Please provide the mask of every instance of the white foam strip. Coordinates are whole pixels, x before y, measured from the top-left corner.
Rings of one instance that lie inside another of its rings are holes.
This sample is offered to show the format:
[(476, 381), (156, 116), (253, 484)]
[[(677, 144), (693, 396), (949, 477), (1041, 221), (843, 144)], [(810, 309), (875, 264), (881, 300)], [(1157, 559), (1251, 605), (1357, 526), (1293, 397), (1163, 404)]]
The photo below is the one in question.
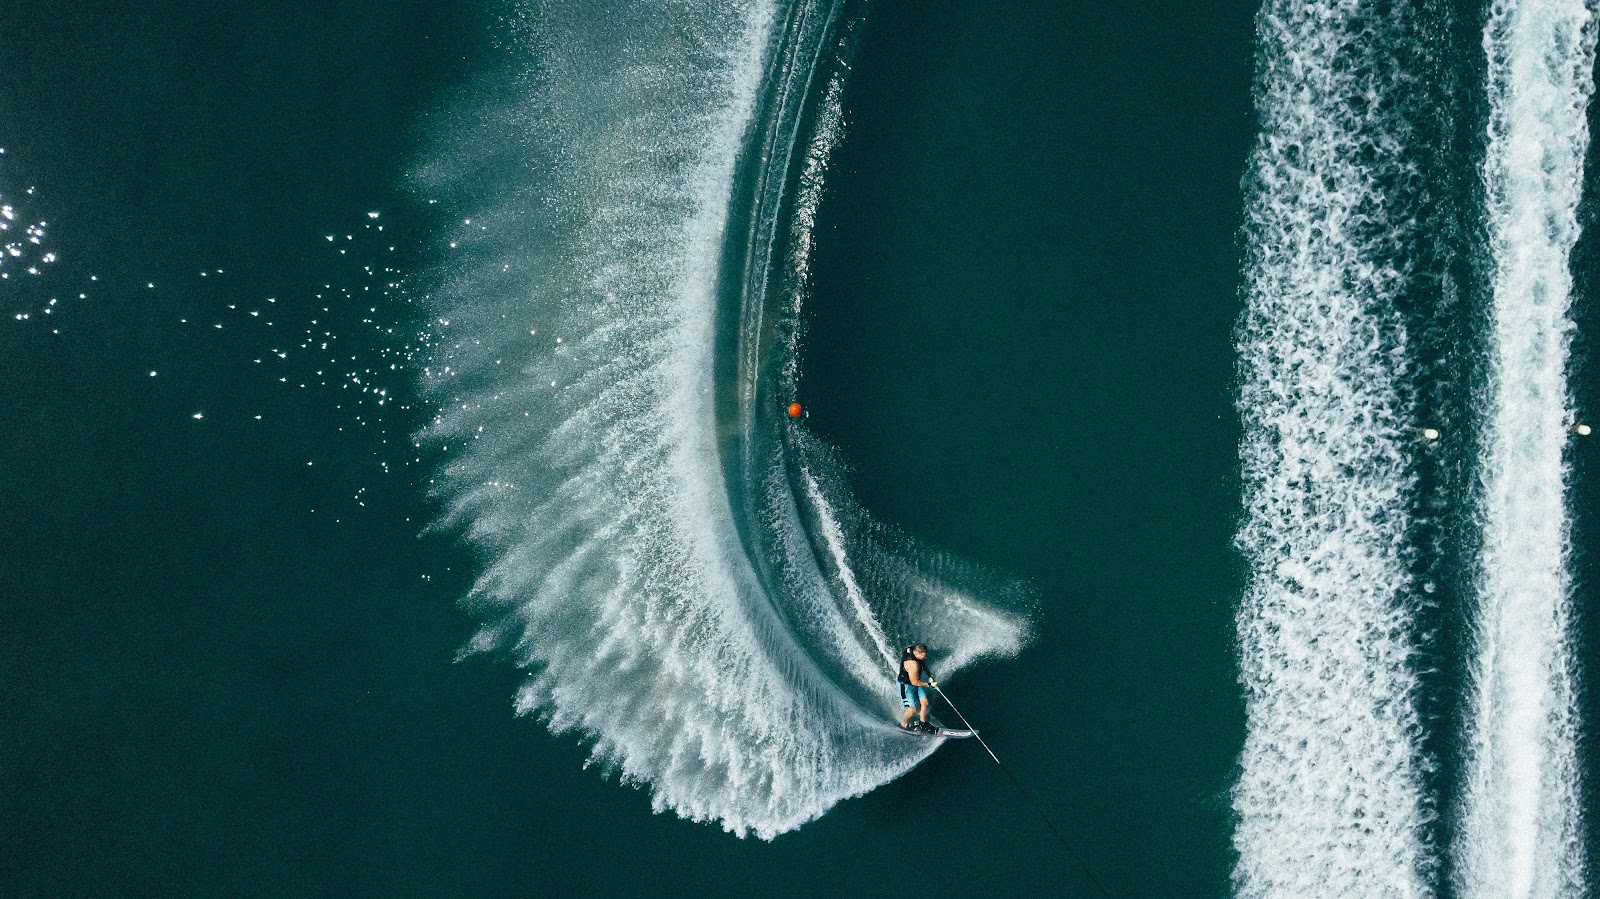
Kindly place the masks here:
[(1492, 275), (1491, 380), (1483, 403), (1486, 426), (1481, 464), (1483, 537), (1467, 780), (1457, 852), (1460, 893), (1467, 897), (1556, 897), (1584, 895), (1585, 876), (1579, 811), (1573, 669), (1569, 638), (1568, 520), (1564, 503), (1567, 469), (1563, 454), (1571, 422), (1566, 381), (1571, 283), (1569, 256), (1576, 239), (1595, 51), (1594, 12), (1582, 0), (1501, 0), (1492, 6), (1485, 34), (1490, 112), (1485, 178)]
[(1428, 851), (1419, 831), (1427, 815), (1419, 773), (1419, 733), (1409, 631), (1411, 583), (1405, 552), (1414, 479), (1407, 461), (1412, 409), (1398, 386), (1408, 377), (1404, 328), (1395, 301), (1410, 279), (1409, 261), (1392, 250), (1419, 226), (1407, 214), (1417, 178), (1398, 136), (1406, 129), (1379, 99), (1406, 77), (1384, 42), (1409, 38), (1406, 12), (1383, 12), (1366, 3), (1268, 0), (1257, 19), (1261, 62), (1256, 101), (1262, 128), (1251, 158), (1246, 309), (1239, 332), (1245, 519), (1236, 541), (1249, 565), (1249, 581), (1237, 617), (1248, 724), (1234, 793), (1237, 894), (1244, 897), (1427, 896)]

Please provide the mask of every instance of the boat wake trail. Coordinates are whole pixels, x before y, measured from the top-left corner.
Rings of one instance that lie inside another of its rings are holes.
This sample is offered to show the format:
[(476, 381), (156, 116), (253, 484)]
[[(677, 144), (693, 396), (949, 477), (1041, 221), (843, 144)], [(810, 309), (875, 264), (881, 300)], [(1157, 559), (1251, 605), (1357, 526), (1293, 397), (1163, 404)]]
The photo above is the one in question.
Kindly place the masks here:
[(519, 70), (458, 105), (438, 129), (440, 148), (417, 175), (418, 189), (463, 212), (441, 277), (424, 388), (438, 415), (420, 439), (444, 459), (433, 485), (447, 512), (441, 525), (459, 531), (479, 550), (485, 569), (464, 605), (483, 623), (465, 652), (501, 653), (530, 672), (516, 706), (592, 743), (594, 761), (626, 782), (649, 787), (655, 809), (770, 840), (903, 773), (940, 745), (896, 728), (892, 676), (900, 645), (921, 638), (947, 659), (939, 674), (979, 657), (1016, 653), (1026, 636), (1025, 618), (1004, 608), (1016, 588), (875, 524), (850, 498), (830, 451), (780, 415), (797, 375), (797, 325), (813, 218), (831, 143), (837, 140), (844, 26), (838, 3), (693, 0), (670, 4), (518, 4), (504, 17)]
[(1250, 571), (1237, 621), (1248, 728), (1232, 802), (1237, 816), (1235, 886), (1240, 896), (1426, 896), (1432, 863), (1423, 832), (1433, 811), (1425, 797), (1412, 628), (1416, 591), (1407, 548), (1417, 481), (1409, 446), (1414, 443), (1406, 324), (1399, 305), (1418, 279), (1422, 187), (1411, 123), (1420, 95), (1406, 48), (1422, 45), (1425, 24), (1414, 9), (1358, 0), (1267, 0), (1257, 19), (1260, 56), (1255, 99), (1261, 126), (1247, 175), (1246, 307), (1238, 330), (1245, 516), (1236, 540)]
[(1583, 0), (1501, 0), (1492, 5), (1484, 43), (1489, 62), (1489, 137), (1484, 160), (1492, 296), (1488, 387), (1481, 403), (1485, 432), (1481, 463), (1482, 493), (1479, 505), (1483, 534), (1467, 779), (1457, 851), (1460, 895), (1490, 897), (1557, 897), (1585, 895), (1584, 851), (1580, 824), (1574, 676), (1568, 625), (1571, 617), (1564, 448), (1571, 421), (1565, 372), (1571, 331), (1569, 255), (1576, 241), (1595, 53), (1595, 12)]

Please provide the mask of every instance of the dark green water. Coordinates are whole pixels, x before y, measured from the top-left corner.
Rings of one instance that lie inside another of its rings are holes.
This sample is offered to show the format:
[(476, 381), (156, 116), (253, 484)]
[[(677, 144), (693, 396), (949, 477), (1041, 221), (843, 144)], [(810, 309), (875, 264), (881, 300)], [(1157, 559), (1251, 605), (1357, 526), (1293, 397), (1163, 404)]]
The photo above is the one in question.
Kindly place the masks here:
[[(1238, 165), (1248, 143), (1249, 13), (1243, 4), (1118, 9), (1010, 4), (957, 11), (903, 4), (878, 7), (855, 72), (847, 132), (819, 222), (819, 275), (809, 318), (802, 385), (818, 431), (845, 449), (865, 506), (921, 536), (1032, 580), (1042, 593), (1038, 644), (1018, 661), (986, 669), (961, 691), (993, 721), (996, 752), (1024, 774), (1117, 891), (1150, 896), (1221, 893), (1229, 863), (1227, 791), (1241, 726), (1230, 643), (1236, 582), (1229, 545), (1236, 518), (1236, 422), (1230, 396), (1237, 273)], [(905, 788), (944, 791), (953, 773), (933, 770), (983, 757), (958, 745), (906, 779)], [(1013, 799), (998, 772), (978, 769), (963, 803)]]
[[(267, 351), (329, 328), (368, 366), (405, 358), (364, 317), (416, 331), (419, 315), (402, 286), (367, 304), (368, 266), (426, 270), (440, 217), (401, 183), (449, 97), (496, 61), (506, 21), (465, 4), (281, 4), (227, 12), (195, 4), (80, 4), (0, 9), (0, 194), (47, 220), (58, 263), (38, 279), (0, 282), (0, 377), (12, 396), (0, 413), (0, 577), (7, 601), (0, 653), (0, 891), (8, 895), (889, 892), (910, 879), (964, 892), (1089, 895), (1090, 886), (1002, 773), (971, 741), (949, 745), (908, 775), (768, 844), (649, 812), (648, 796), (583, 770), (584, 749), (510, 713), (519, 673), (502, 664), (452, 661), (474, 623), (453, 605), (475, 576), (473, 559), (442, 537), (416, 537), (433, 514), (408, 437), (421, 424), (404, 371), (379, 376), (397, 405), (357, 407), (349, 379), (312, 375), (323, 362), (307, 350), (273, 364)], [(1038, 641), (1019, 658), (964, 674), (951, 691), (1097, 875), (1120, 895), (1219, 895), (1231, 864), (1228, 791), (1243, 730), (1230, 618), (1240, 584), (1229, 542), (1238, 516), (1231, 328), (1237, 315), (1239, 174), (1250, 137), (1251, 4), (897, 4), (874, 7), (846, 97), (847, 131), (826, 186), (803, 355), (802, 395), (814, 430), (842, 449), (863, 505), (888, 522), (965, 557), (1029, 579), (1039, 592)]]

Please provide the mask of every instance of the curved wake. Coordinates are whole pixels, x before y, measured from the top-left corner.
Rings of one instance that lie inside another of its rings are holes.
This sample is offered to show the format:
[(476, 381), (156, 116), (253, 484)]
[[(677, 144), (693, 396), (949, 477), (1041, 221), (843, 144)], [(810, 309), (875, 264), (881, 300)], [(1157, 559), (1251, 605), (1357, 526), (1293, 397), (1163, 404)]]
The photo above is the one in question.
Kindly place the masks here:
[(423, 387), (439, 413), (423, 438), (446, 459), (433, 487), (448, 509), (443, 525), (460, 530), (480, 551), (486, 568), (464, 605), (483, 621), (466, 652), (501, 652), (531, 671), (516, 706), (593, 742), (593, 759), (652, 792), (654, 809), (769, 839), (905, 772), (939, 745), (898, 732), (891, 703), (894, 647), (922, 638), (945, 658), (940, 674), (981, 655), (1016, 652), (1025, 634), (1023, 619), (972, 598), (990, 579), (876, 525), (849, 500), (826, 449), (780, 419), (777, 398), (792, 391), (810, 227), (839, 118), (841, 4), (694, 0), (666, 5), (525, 3), (508, 20), (527, 73), (499, 83), (455, 122), (419, 181), (465, 214), (446, 269)]

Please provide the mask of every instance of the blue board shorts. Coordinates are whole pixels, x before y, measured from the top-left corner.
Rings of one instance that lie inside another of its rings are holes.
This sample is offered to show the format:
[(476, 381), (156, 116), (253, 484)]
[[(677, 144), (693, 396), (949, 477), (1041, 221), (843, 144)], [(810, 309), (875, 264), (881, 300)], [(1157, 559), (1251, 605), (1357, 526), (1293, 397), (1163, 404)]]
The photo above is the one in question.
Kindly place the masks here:
[(920, 703), (930, 700), (927, 688), (916, 686), (900, 682), (899, 687), (903, 709), (914, 709), (919, 707)]

